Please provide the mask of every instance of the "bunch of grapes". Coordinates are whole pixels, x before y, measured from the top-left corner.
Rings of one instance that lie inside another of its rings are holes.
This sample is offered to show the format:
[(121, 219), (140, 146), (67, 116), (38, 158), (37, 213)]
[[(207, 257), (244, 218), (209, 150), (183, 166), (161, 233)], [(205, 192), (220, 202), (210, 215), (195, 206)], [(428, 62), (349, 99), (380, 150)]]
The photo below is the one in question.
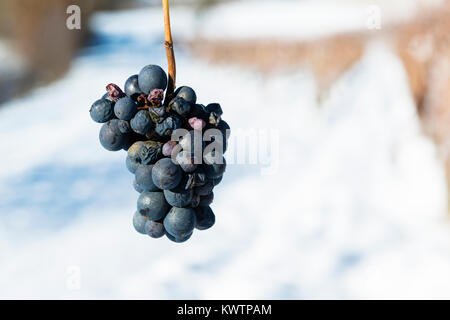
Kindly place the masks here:
[(154, 65), (147, 65), (138, 74), (127, 78), (123, 90), (115, 84), (107, 84), (105, 96), (94, 102), (90, 110), (91, 117), (95, 122), (103, 123), (99, 136), (101, 146), (110, 151), (127, 150), (126, 168), (135, 175), (133, 186), (140, 195), (137, 201), (137, 209), (133, 217), (133, 226), (139, 233), (148, 235), (153, 238), (159, 238), (165, 235), (174, 242), (184, 242), (192, 236), (194, 229), (207, 230), (215, 224), (215, 216), (210, 206), (214, 198), (213, 188), (221, 182), (226, 166), (223, 154), (226, 150), (230, 129), (228, 125), (222, 118), (222, 108), (217, 102), (206, 106), (197, 103), (196, 92), (188, 86), (179, 87), (175, 92), (164, 98), (167, 85), (167, 75), (161, 67)]

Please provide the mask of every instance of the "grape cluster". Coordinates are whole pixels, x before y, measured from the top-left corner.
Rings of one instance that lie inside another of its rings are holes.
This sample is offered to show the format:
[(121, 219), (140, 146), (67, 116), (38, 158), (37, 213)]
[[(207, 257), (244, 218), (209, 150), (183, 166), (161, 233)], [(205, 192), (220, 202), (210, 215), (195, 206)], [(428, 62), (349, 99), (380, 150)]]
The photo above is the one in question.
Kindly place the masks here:
[(102, 123), (99, 136), (101, 146), (110, 151), (127, 150), (126, 167), (135, 177), (132, 185), (140, 195), (137, 201), (137, 209), (133, 217), (133, 226), (139, 233), (148, 235), (153, 238), (159, 238), (165, 235), (172, 241), (180, 243), (186, 241), (192, 236), (194, 229), (207, 230), (215, 224), (215, 216), (210, 206), (214, 198), (213, 188), (221, 182), (226, 165), (223, 155), (226, 149), (230, 128), (222, 118), (222, 108), (217, 102), (206, 106), (197, 103), (197, 96), (193, 89), (186, 86), (180, 87), (167, 97), (164, 96), (168, 81), (165, 71), (157, 65), (147, 65), (138, 74), (127, 78), (123, 90), (115, 84), (107, 84), (105, 96), (94, 102), (90, 110), (91, 117), (95, 122)]

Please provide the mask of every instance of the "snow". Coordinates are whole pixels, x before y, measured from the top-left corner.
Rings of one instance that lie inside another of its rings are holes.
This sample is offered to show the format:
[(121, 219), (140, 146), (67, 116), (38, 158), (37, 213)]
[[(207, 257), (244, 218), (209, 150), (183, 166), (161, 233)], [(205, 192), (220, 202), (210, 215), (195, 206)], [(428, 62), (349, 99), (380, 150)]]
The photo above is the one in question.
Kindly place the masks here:
[[(214, 66), (198, 60), (176, 47), (178, 84), (195, 87), (201, 103), (220, 101), (235, 140), (240, 129), (273, 132), (279, 135), (276, 171), (262, 176), (262, 164), (229, 164), (223, 183), (217, 187), (213, 207), (218, 221), (211, 230), (195, 233), (189, 242), (179, 245), (165, 239), (155, 240), (137, 234), (131, 224), (138, 194), (132, 188), (132, 176), (126, 171), (123, 152), (113, 153), (102, 149), (98, 141), (99, 125), (91, 121), (88, 112), (90, 104), (103, 94), (105, 85), (111, 81), (120, 84), (146, 64), (155, 63), (166, 67), (164, 48), (160, 44), (158, 9), (140, 10), (99, 14), (93, 22), (98, 38), (74, 62), (70, 72), (64, 79), (4, 105), (0, 110), (0, 234), (0, 298), (34, 298), (85, 299), (108, 298), (200, 299), (407, 298), (449, 298), (450, 234), (446, 218), (447, 191), (443, 166), (437, 159), (435, 145), (422, 133), (401, 62), (384, 43), (372, 43), (361, 61), (340, 78), (325, 101), (318, 104), (315, 79), (307, 69), (267, 76), (225, 65)], [(121, 28), (143, 16), (155, 17), (141, 27)], [(143, 35), (152, 41), (137, 42)], [(112, 38), (112, 33), (122, 29), (121, 34)]]

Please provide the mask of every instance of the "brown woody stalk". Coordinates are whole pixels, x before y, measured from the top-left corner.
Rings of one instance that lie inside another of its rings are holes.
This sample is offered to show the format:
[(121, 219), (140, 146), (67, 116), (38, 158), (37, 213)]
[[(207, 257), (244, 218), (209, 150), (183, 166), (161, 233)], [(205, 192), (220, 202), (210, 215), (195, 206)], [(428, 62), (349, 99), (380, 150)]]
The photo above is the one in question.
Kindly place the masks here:
[(166, 54), (168, 62), (168, 85), (166, 95), (166, 99), (165, 103), (167, 103), (173, 94), (175, 87), (176, 73), (175, 54), (174, 56), (173, 43), (170, 23), (169, 4), (169, 0), (162, 0), (163, 11), (164, 17), (165, 41)]

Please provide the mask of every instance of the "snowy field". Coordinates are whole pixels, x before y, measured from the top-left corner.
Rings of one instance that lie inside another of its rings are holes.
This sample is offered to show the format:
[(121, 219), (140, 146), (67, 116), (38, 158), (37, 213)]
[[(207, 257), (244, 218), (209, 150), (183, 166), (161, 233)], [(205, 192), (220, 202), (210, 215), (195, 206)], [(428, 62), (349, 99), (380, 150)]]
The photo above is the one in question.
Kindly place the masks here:
[[(447, 223), (446, 188), (443, 167), (438, 161), (433, 143), (423, 136), (401, 63), (382, 42), (372, 44), (360, 62), (349, 70), (333, 87), (328, 98), (318, 106), (314, 77), (306, 69), (268, 77), (229, 66), (211, 66), (190, 56), (182, 47), (176, 46), (178, 85), (189, 85), (196, 89), (200, 103), (221, 102), (225, 117), (235, 133), (238, 129), (275, 130), (279, 135), (278, 170), (271, 175), (261, 175), (261, 165), (229, 165), (223, 182), (217, 189), (213, 206), (217, 219), (212, 230), (196, 232), (188, 243), (176, 244), (164, 239), (154, 240), (135, 233), (131, 222), (138, 194), (132, 189), (132, 175), (125, 170), (125, 152), (112, 153), (102, 149), (98, 141), (99, 126), (91, 121), (88, 111), (91, 103), (102, 95), (106, 84), (112, 82), (121, 84), (148, 62), (166, 67), (162, 38), (160, 10), (142, 10), (99, 14), (92, 23), (97, 33), (91, 45), (82, 52), (65, 78), (0, 107), (0, 298), (53, 298), (64, 299), (93, 298), (210, 299), (415, 298), (450, 298), (450, 229)], [(174, 33), (181, 28), (177, 23), (186, 22), (185, 35), (190, 31), (189, 14), (175, 9), (173, 15)], [(140, 26), (128, 23), (143, 16), (149, 16), (149, 22)]]

